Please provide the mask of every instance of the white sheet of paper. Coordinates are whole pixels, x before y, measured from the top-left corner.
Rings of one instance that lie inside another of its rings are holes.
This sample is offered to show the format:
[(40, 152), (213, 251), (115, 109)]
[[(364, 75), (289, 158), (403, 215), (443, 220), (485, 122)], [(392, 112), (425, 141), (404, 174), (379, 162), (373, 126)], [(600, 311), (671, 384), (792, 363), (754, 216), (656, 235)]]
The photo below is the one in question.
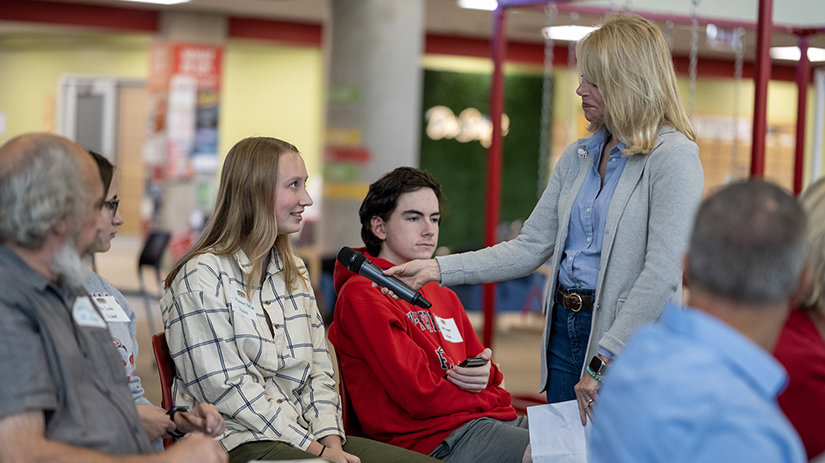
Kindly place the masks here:
[(591, 424), (589, 420), (586, 427), (582, 427), (576, 399), (565, 402), (527, 407), (533, 463), (587, 463), (587, 446), (589, 439)]

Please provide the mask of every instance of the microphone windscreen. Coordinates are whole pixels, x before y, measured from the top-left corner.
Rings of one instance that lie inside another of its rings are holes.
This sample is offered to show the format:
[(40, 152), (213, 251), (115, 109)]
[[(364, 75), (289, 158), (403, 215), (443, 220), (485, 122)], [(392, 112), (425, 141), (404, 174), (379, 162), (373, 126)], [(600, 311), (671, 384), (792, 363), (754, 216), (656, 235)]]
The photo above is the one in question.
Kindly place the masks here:
[(359, 252), (347, 246), (341, 248), (336, 259), (349, 270), (356, 273), (359, 273), (361, 267), (366, 260), (365, 256)]

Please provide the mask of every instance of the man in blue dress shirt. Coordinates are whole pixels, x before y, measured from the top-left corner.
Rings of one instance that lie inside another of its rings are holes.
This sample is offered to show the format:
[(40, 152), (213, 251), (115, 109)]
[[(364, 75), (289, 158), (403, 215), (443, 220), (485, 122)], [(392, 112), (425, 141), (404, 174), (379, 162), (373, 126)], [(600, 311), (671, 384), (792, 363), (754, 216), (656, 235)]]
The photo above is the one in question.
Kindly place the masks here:
[(777, 405), (776, 397), (786, 384), (786, 373), (771, 354), (797, 288), (809, 278), (803, 264), (806, 217), (794, 198), (776, 186), (759, 180), (730, 185), (707, 199), (698, 212), (684, 264), (684, 281), (689, 290), (688, 307), (668, 306), (657, 324), (642, 328), (615, 360), (607, 374), (594, 415), (590, 454), (590, 462), (805, 462), (805, 453), (796, 433)]

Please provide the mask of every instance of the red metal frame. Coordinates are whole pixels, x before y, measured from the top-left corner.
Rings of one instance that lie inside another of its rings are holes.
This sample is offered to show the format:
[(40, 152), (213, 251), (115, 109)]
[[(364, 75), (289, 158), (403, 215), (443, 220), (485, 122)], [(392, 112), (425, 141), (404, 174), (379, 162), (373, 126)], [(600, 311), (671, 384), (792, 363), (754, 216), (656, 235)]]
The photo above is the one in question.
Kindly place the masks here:
[(770, 79), (770, 65), (771, 59), (769, 53), (772, 36), (772, 12), (773, 0), (760, 0), (759, 7), (757, 34), (756, 61), (756, 72), (754, 80), (755, 88), (755, 94), (752, 130), (752, 151), (750, 171), (751, 177), (764, 177), (765, 138), (767, 125), (767, 97), (768, 83)]
[[(507, 44), (504, 32), (505, 20), (504, 8), (500, 6), (493, 12), (493, 39), (491, 46), (494, 65), (491, 87), (490, 107), (489, 111), (493, 129), (491, 146), (488, 151), (485, 229), (485, 246), (493, 246), (497, 240), (497, 230), (500, 213), (502, 153), (502, 129), (501, 125), (504, 101), (504, 81), (503, 68)], [(485, 346), (491, 346), (494, 327), (494, 319), (496, 287), (495, 283), (488, 283), (483, 286), (483, 299), (482, 304), (484, 315), (483, 342)]]
[(796, 138), (793, 191), (796, 196), (802, 192), (803, 184), (804, 158), (806, 111), (808, 85), (811, 77), (810, 63), (807, 55), (809, 38), (807, 34), (798, 35), (798, 44), (801, 54), (797, 69), (798, 105), (797, 114)]

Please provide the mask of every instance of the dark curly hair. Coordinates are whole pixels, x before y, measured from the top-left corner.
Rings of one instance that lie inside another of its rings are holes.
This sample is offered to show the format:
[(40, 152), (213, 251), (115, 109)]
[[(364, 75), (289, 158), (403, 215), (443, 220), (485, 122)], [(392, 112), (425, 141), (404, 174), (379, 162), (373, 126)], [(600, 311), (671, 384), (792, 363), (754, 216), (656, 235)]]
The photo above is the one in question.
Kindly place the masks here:
[(381, 251), (382, 240), (373, 234), (371, 227), (371, 219), (376, 216), (386, 221), (391, 215), (397, 206), (399, 197), (403, 194), (416, 191), (422, 188), (431, 188), (441, 205), (442, 198), (440, 186), (430, 174), (419, 169), (408, 167), (400, 167), (386, 174), (370, 185), (369, 190), (359, 209), (359, 215), (362, 226), (361, 236), (369, 254), (376, 257)]

